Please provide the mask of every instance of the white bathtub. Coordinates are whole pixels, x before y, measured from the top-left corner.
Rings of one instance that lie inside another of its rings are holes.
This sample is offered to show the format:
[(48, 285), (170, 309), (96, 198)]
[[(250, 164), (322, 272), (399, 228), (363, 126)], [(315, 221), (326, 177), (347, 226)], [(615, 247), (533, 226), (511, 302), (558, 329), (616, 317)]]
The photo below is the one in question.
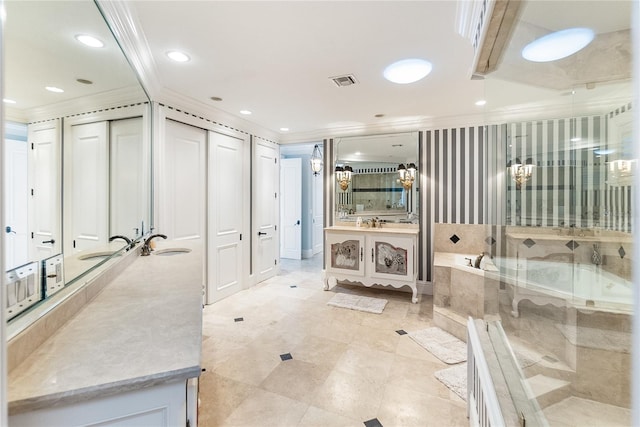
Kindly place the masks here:
[(633, 313), (633, 291), (632, 282), (609, 272), (603, 270), (601, 266), (586, 264), (574, 264), (558, 262), (528, 260), (519, 262), (517, 266), (509, 270), (510, 282), (514, 287), (513, 315), (518, 317), (517, 303), (523, 299), (529, 299), (536, 303), (549, 303), (557, 305), (573, 306), (577, 308), (586, 308), (625, 313)]

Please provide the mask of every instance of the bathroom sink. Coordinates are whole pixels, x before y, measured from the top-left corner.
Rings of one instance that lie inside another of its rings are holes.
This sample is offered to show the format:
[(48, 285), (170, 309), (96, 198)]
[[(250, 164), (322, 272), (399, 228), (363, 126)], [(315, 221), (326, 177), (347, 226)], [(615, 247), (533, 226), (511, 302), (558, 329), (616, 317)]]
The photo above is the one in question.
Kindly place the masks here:
[(185, 248), (166, 248), (162, 249), (154, 250), (153, 254), (159, 256), (172, 256), (179, 255), (191, 252), (191, 249)]
[(116, 252), (114, 251), (100, 251), (102, 252), (97, 252), (89, 253), (78, 256), (79, 261), (80, 260), (93, 260), (93, 261), (97, 260), (104, 259), (111, 256)]

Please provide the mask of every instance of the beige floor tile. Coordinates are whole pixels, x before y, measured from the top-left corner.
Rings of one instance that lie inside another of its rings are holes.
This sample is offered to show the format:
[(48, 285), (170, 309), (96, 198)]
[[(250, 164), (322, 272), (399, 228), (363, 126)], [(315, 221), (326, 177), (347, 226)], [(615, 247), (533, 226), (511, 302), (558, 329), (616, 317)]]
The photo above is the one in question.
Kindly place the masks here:
[(449, 390), (434, 377), (434, 373), (449, 366), (442, 362), (437, 363), (429, 361), (406, 357), (399, 355), (395, 355), (387, 384), (392, 386), (396, 386), (411, 391), (424, 394), (446, 398), (449, 396)]
[(391, 353), (395, 352), (401, 336), (396, 333), (394, 327), (376, 328), (363, 325), (358, 325), (356, 328), (356, 333), (351, 343), (353, 345), (362, 347), (374, 350), (378, 350)]
[(326, 427), (330, 426), (335, 427), (360, 427), (363, 425), (363, 421), (348, 418), (311, 405), (307, 410), (304, 416), (300, 422), (299, 426), (304, 427)]
[(374, 382), (383, 384), (387, 379), (394, 363), (394, 353), (364, 348), (351, 344), (336, 363), (335, 370), (360, 377), (360, 378), (369, 379)]
[(260, 385), (261, 388), (293, 399), (305, 402), (310, 402), (318, 389), (326, 380), (331, 370), (327, 365), (319, 365), (297, 360), (297, 353), (292, 353), (293, 359), (281, 362), (272, 372)]
[(377, 380), (373, 379), (369, 376), (365, 377), (358, 375), (342, 372), (334, 369), (325, 382), (318, 390), (312, 400), (312, 404), (327, 411), (341, 415), (349, 418), (358, 419), (362, 422), (371, 419), (375, 417), (381, 402), (385, 385), (383, 380)]
[(260, 348), (248, 346), (235, 352), (226, 360), (217, 366), (214, 371), (218, 375), (251, 385), (259, 385), (275, 368), (281, 361), (279, 354), (273, 353), (266, 353)]
[(200, 376), (199, 383), (199, 394), (198, 425), (202, 427), (211, 427), (220, 425), (242, 402), (250, 393), (254, 388), (248, 385), (219, 376), (212, 372), (206, 371)]
[(309, 405), (305, 403), (285, 397), (275, 393), (259, 389), (254, 389), (220, 426), (246, 427), (267, 426), (296, 426), (300, 421), (306, 412)]
[(342, 356), (349, 346), (345, 343), (312, 335), (307, 335), (297, 346), (293, 346), (292, 353), (295, 353), (297, 359), (305, 361), (312, 364), (323, 365), (333, 368), (337, 362)]
[(437, 358), (430, 352), (418, 344), (412, 339), (407, 335), (403, 335), (399, 341), (396, 347), (396, 354), (402, 356), (426, 361), (438, 364), (443, 363)]

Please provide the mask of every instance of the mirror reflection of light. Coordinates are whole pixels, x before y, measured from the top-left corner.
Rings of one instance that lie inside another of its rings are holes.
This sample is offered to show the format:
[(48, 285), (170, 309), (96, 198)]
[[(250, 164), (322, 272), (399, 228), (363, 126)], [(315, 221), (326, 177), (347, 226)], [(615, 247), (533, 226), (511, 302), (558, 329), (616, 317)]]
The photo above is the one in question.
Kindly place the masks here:
[(182, 52), (176, 51), (171, 51), (166, 53), (167, 56), (174, 61), (179, 62), (186, 62), (190, 60), (189, 56)]
[(570, 141), (573, 142), (577, 142), (581, 141), (581, 138), (579, 137), (573, 137), (575, 138), (571, 138)]
[(51, 92), (58, 93), (63, 93), (64, 91), (63, 89), (53, 86), (46, 86), (45, 89)]
[(77, 40), (85, 45), (90, 47), (99, 48), (104, 47), (104, 43), (100, 40), (92, 36), (84, 34), (80, 34), (75, 37), (76, 39)]
[(594, 31), (588, 28), (571, 28), (552, 33), (535, 40), (523, 48), (522, 53), (523, 58), (533, 62), (548, 62), (553, 61), (567, 57), (579, 51), (588, 45), (594, 39)]
[(417, 59), (407, 59), (396, 62), (386, 67), (383, 74), (386, 79), (394, 83), (403, 84), (413, 83), (427, 76), (432, 70), (432, 64), (428, 61), (421, 59)]
[(594, 149), (594, 154), (601, 155), (607, 155), (615, 153), (617, 151), (614, 149)]
[(16, 101), (11, 99), (4, 98), (3, 101), (4, 103), (9, 104), (16, 104)]

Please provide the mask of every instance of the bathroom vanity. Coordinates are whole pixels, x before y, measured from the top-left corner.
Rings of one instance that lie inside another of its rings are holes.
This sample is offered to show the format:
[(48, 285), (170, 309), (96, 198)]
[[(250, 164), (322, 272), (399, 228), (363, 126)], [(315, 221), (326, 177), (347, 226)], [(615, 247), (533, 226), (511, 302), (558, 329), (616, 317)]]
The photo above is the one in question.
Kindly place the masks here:
[[(71, 425), (152, 425), (157, 426), (196, 425), (197, 399), (197, 379), (201, 373), (202, 307), (201, 251), (199, 247), (191, 247), (188, 242), (180, 241), (180, 250), (166, 251), (176, 243), (162, 241), (150, 256), (141, 256), (139, 247), (121, 256), (117, 262), (131, 263), (101, 289), (95, 290), (90, 283), (77, 292), (100, 292), (51, 336), (11, 369), (8, 378), (8, 400), (9, 422), (12, 426)], [(77, 310), (75, 298), (69, 297), (70, 306), (59, 306), (46, 316), (57, 316), (59, 311)], [(10, 358), (21, 352), (9, 346)], [(55, 321), (44, 317), (43, 323)], [(29, 333), (29, 327), (22, 334)]]
[(375, 285), (389, 286), (397, 289), (407, 286), (412, 289), (412, 302), (417, 304), (417, 243), (419, 228), (412, 226), (389, 225), (385, 224), (382, 228), (371, 228), (351, 226), (336, 226), (325, 228), (325, 267), (324, 276), (325, 290), (331, 289), (339, 282), (347, 282), (351, 284), (361, 284), (368, 287)]

